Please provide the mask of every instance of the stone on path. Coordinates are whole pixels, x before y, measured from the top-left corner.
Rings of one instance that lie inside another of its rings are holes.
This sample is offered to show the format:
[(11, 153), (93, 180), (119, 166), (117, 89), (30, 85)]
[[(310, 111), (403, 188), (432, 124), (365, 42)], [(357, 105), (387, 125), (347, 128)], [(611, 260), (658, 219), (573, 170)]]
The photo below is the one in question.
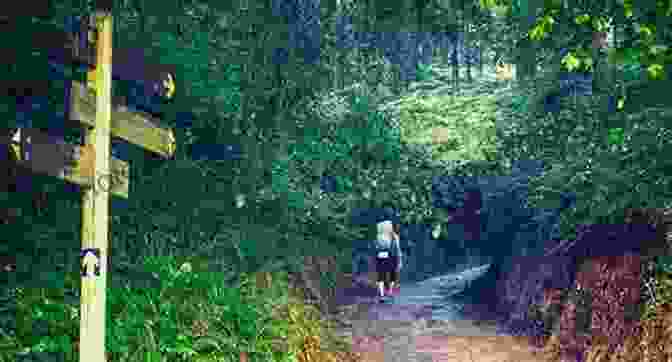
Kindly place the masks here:
[[(360, 284), (342, 291), (340, 301), (351, 306), (342, 306), (343, 314), (338, 318), (347, 319), (338, 334), (351, 340), (353, 351), (360, 353), (363, 362), (514, 362), (546, 361), (540, 356), (535, 354), (536, 349), (523, 339), (500, 334), (495, 323), (483, 323), (455, 317), (449, 320), (437, 320), (432, 318), (432, 310), (436, 307), (428, 303), (416, 303), (408, 302), (414, 298), (395, 298), (395, 302), (390, 304), (381, 304), (375, 303), (376, 288)], [(434, 293), (432, 285), (443, 285), (456, 282), (452, 275), (432, 278), (423, 282), (401, 287), (401, 294)], [(486, 268), (480, 267), (457, 274), (462, 279), (468, 280), (483, 272)], [(357, 305), (351, 305), (356, 300)]]
[(415, 339), (415, 345), (416, 351), (422, 353), (429, 353), (432, 357), (432, 362), (460, 362), (464, 361), (477, 362), (528, 362), (545, 361), (542, 357), (535, 354), (533, 350), (527, 345), (519, 341), (513, 337), (503, 336), (443, 336), (423, 335)]

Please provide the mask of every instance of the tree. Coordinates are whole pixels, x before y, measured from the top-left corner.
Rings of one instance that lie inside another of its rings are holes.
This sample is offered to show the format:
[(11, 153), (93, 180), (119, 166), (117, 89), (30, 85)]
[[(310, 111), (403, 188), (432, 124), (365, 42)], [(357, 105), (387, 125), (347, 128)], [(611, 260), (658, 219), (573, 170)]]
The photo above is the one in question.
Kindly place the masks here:
[[(527, 99), (527, 113), (513, 117), (510, 130), (516, 129), (508, 140), (516, 144), (508, 152), (546, 160), (548, 167), (544, 175), (535, 181), (534, 206), (558, 205), (558, 195), (565, 191), (577, 191), (577, 206), (562, 214), (563, 236), (572, 237), (576, 224), (617, 221), (626, 207), (663, 207), (670, 204), (669, 174), (665, 154), (671, 147), (668, 137), (670, 104), (654, 94), (670, 84), (664, 72), (670, 63), (670, 49), (666, 46), (672, 38), (668, 26), (653, 26), (655, 14), (670, 20), (669, 1), (641, 3), (593, 2), (588, 3), (568, 1), (564, 5), (547, 2), (526, 34), (520, 34), (537, 43), (542, 54), (549, 54), (543, 61), (543, 72), (537, 78), (538, 87), (519, 90), (518, 99)], [(569, 84), (576, 84), (583, 73), (594, 83), (589, 95), (555, 99), (558, 112), (550, 114), (539, 109), (534, 103), (545, 98), (550, 89), (564, 87), (557, 77), (568, 75)], [(604, 34), (611, 26), (616, 41), (613, 47), (602, 49)], [(515, 4), (508, 4), (511, 13), (516, 13)], [(489, 1), (490, 9), (498, 5)], [(560, 53), (556, 49), (568, 49)]]

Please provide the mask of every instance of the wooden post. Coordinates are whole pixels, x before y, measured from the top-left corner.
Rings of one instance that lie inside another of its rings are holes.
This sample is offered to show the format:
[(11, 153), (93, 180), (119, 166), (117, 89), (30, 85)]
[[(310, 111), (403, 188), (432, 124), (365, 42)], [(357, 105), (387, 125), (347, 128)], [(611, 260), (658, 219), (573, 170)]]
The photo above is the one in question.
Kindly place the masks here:
[(109, 206), (110, 138), (111, 110), (111, 71), (112, 49), (112, 17), (109, 13), (101, 12), (96, 14), (98, 34), (96, 76), (96, 124), (92, 131), (87, 131), (85, 142), (93, 146), (95, 160), (92, 186), (83, 189), (82, 206), (82, 279), (79, 362), (105, 362), (106, 270), (108, 239)]
[(256, 287), (259, 289), (267, 289), (271, 287), (272, 285), (272, 276), (270, 272), (262, 271), (258, 271), (256, 274)]

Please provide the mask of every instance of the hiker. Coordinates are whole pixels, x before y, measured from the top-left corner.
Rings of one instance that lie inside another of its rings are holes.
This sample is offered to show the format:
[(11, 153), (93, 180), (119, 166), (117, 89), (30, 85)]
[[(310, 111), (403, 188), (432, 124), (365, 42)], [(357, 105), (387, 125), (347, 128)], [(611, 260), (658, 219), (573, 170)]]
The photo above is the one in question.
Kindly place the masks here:
[(390, 295), (399, 281), (399, 272), (402, 266), (402, 257), (400, 247), (400, 240), (394, 224), (389, 220), (385, 220), (377, 223), (377, 234), (375, 242), (377, 282), (379, 297), (384, 298), (386, 294)]
[(396, 241), (396, 250), (398, 257), (397, 257), (395, 273), (393, 275), (391, 285), (392, 290), (393, 289), (400, 286), (400, 273), (402, 266), (402, 256), (404, 253), (401, 248), (400, 237), (400, 228), (398, 223), (393, 223), (393, 229)]

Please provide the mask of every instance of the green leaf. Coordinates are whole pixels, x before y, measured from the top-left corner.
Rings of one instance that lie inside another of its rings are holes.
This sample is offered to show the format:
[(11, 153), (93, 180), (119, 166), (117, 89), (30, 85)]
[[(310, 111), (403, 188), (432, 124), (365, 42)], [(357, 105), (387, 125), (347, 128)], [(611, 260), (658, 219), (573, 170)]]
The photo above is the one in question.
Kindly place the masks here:
[(657, 262), (656, 264), (659, 270), (665, 273), (672, 274), (672, 256), (658, 256), (657, 258)]
[(625, 103), (625, 97), (622, 97), (618, 99), (617, 106), (617, 110), (623, 110)]
[(647, 72), (650, 78), (654, 80), (659, 80), (664, 78), (665, 70), (664, 71), (664, 66), (661, 64), (652, 64), (647, 67)]
[(613, 128), (609, 130), (609, 143), (613, 145), (616, 144), (622, 144), (623, 142), (623, 128)]
[(575, 19), (575, 23), (579, 25), (582, 25), (588, 23), (590, 20), (590, 15), (586, 14), (584, 14), (577, 16)]
[(598, 31), (599, 32), (605, 31), (608, 27), (609, 26), (609, 22), (606, 18), (602, 17), (598, 17), (600, 18), (594, 18), (592, 24), (594, 29)]
[(538, 24), (532, 28), (529, 33), (530, 39), (537, 41), (541, 40), (545, 37), (546, 33), (543, 24)]
[(640, 35), (644, 38), (647, 39), (652, 37), (654, 33), (654, 31), (652, 28), (652, 26), (644, 25), (640, 25), (639, 30)]
[(568, 71), (574, 71), (578, 69), (581, 63), (580, 59), (579, 59), (571, 52), (570, 52), (562, 59), (561, 63), (565, 66)]
[(70, 336), (66, 335), (62, 335), (58, 337), (57, 338), (59, 349), (60, 351), (65, 352), (70, 351), (72, 347), (72, 344)]
[(666, 53), (669, 48), (669, 46), (663, 45), (655, 45), (653, 46), (652, 46), (648, 49), (650, 54), (653, 56), (656, 56), (661, 55)]

